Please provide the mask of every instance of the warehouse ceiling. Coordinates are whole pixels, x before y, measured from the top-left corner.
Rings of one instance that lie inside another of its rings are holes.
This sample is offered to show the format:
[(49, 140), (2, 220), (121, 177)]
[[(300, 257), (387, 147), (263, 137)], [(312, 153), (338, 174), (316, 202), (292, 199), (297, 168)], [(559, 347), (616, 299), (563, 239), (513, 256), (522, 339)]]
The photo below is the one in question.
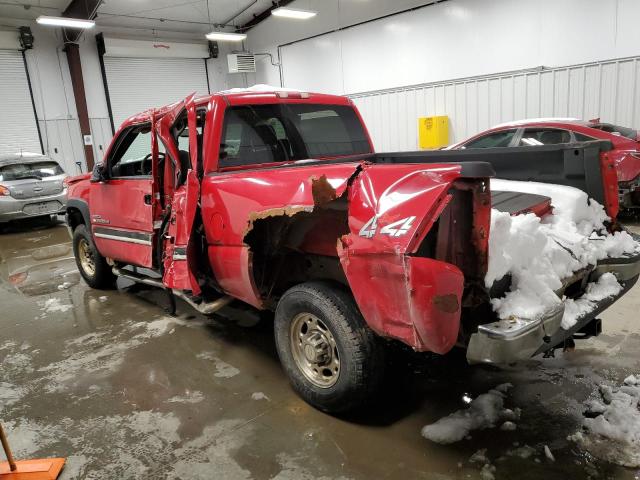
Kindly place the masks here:
[[(309, 21), (302, 30), (295, 26), (294, 37), (313, 35), (432, 3), (438, 3), (446, 0), (396, 0), (392, 2), (383, 0), (212, 0), (103, 0), (97, 10), (97, 30), (119, 36), (145, 38), (151, 36), (180, 39), (195, 39), (215, 29), (231, 31), (243, 26), (252, 26), (269, 17), (269, 9), (277, 3), (281, 5), (289, 4), (293, 7), (320, 11), (318, 17)], [(93, 2), (93, 0), (10, 0), (0, 0), (0, 26), (19, 26), (33, 21), (40, 15), (60, 16), (73, 3)]]
[[(214, 25), (226, 25), (231, 29), (236, 25), (243, 25), (272, 6), (272, 0), (104, 0), (98, 9), (97, 24), (104, 29), (123, 29), (167, 31), (197, 34), (210, 32)], [(33, 20), (40, 15), (60, 15), (71, 2), (68, 0), (1, 0), (0, 5), (0, 18), (20, 20)]]

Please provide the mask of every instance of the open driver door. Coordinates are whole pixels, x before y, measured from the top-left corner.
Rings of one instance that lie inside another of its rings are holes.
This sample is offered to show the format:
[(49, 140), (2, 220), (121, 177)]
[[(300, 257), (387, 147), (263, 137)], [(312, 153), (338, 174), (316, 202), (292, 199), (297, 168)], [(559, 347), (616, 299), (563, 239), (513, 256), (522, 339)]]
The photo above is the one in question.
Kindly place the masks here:
[(167, 220), (163, 236), (163, 283), (170, 289), (191, 291), (193, 296), (200, 296), (201, 290), (196, 274), (197, 268), (197, 251), (195, 242), (192, 234), (200, 200), (200, 180), (198, 176), (198, 158), (202, 158), (202, 143), (199, 139), (203, 132), (204, 114), (199, 114), (192, 95), (176, 106), (172, 114), (166, 115), (159, 124), (159, 134), (165, 139), (172, 139), (166, 142), (167, 152), (170, 162), (166, 162), (169, 174), (165, 176), (165, 183), (174, 182), (164, 190), (171, 192), (171, 198), (167, 198), (168, 204)]

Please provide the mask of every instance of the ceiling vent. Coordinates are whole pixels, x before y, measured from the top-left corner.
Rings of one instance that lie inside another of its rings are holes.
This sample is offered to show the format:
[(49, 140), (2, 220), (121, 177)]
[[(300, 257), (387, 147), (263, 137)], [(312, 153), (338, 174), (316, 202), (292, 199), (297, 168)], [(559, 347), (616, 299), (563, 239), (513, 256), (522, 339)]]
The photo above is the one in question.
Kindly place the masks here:
[(228, 54), (227, 56), (229, 73), (256, 73), (255, 57), (252, 53), (238, 53), (236, 54)]

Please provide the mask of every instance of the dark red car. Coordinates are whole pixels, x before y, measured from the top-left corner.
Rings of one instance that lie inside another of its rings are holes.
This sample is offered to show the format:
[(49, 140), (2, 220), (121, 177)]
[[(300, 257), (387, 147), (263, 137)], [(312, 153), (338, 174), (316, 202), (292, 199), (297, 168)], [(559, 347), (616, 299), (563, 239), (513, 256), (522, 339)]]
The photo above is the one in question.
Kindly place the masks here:
[(596, 140), (609, 140), (615, 148), (609, 153), (616, 165), (618, 179), (620, 208), (640, 208), (640, 149), (638, 131), (633, 129), (602, 122), (598, 119), (586, 121), (572, 118), (550, 118), (546, 119), (532, 119), (501, 124), (447, 148), (448, 149), (471, 149), (562, 144)]

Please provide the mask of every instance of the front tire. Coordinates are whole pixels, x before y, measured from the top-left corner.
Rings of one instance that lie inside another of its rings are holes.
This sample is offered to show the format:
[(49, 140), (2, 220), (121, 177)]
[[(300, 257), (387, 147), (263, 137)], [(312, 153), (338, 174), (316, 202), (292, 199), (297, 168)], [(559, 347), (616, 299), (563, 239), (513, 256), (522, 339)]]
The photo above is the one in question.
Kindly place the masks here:
[(82, 224), (76, 227), (73, 233), (73, 249), (77, 267), (81, 275), (89, 286), (96, 289), (110, 289), (114, 287), (116, 278), (106, 260), (98, 251), (91, 236), (84, 225)]
[(373, 400), (384, 375), (384, 349), (379, 339), (364, 321), (351, 295), (347, 292), (324, 282), (308, 282), (291, 288), (283, 295), (278, 304), (275, 317), (275, 339), (279, 357), (293, 387), (304, 400), (319, 409), (331, 413), (340, 413), (356, 409)]

